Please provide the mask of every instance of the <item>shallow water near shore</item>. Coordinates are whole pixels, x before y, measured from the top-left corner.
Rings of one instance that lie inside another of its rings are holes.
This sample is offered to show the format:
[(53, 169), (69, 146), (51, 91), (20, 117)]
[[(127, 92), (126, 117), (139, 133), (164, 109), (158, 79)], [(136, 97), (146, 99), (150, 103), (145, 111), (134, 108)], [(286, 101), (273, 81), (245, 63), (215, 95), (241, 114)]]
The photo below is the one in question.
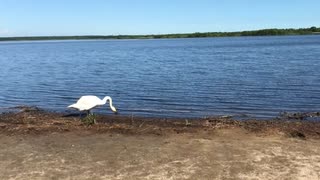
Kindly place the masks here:
[[(75, 102), (80, 96), (90, 94), (102, 97), (106, 95), (113, 97), (115, 106), (125, 115), (175, 117), (198, 117), (218, 115), (234, 115), (257, 118), (269, 118), (278, 116), (280, 112), (320, 112), (320, 36), (284, 36), (280, 37), (248, 37), (152, 40), (107, 40), (73, 41), (0, 42), (0, 79), (1, 83), (0, 94), (0, 107), (4, 108), (20, 105), (34, 105), (48, 110), (65, 111), (67, 106)], [(95, 111), (102, 113), (109, 113), (106, 106)]]

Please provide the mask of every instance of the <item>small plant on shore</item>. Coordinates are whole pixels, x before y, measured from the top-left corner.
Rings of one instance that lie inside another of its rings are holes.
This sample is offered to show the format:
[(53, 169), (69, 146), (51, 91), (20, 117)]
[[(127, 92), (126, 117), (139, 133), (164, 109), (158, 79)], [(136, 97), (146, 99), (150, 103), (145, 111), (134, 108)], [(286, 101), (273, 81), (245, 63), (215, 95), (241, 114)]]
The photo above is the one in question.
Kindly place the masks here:
[(86, 125), (92, 125), (96, 123), (96, 115), (92, 114), (89, 114), (84, 118), (80, 120)]

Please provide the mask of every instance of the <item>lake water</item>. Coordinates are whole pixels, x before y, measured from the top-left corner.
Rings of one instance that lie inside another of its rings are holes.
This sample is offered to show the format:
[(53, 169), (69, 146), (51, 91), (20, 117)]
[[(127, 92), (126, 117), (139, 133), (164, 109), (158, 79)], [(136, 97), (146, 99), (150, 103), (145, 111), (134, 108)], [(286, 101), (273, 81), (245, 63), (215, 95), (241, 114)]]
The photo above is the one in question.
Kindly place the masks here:
[[(257, 118), (263, 118), (276, 117), (281, 111), (300, 112), (320, 111), (320, 36), (284, 36), (280, 37), (237, 37), (185, 39), (139, 40), (103, 40), (81, 41), (56, 41), (0, 42), (0, 107), (4, 108), (20, 105), (34, 105), (48, 110), (59, 111), (67, 111), (66, 107), (75, 102), (81, 95), (96, 95), (102, 98), (107, 94), (113, 98), (115, 106), (125, 115), (175, 117), (199, 117), (215, 115), (246, 115)], [(112, 113), (107, 105), (95, 111), (102, 113)]]

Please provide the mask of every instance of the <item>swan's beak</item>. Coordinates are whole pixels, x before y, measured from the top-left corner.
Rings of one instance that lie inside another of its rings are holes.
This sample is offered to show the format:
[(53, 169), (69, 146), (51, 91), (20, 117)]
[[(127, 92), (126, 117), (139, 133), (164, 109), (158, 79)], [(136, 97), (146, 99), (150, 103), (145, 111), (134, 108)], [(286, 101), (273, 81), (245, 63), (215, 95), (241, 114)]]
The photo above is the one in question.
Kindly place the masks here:
[(111, 109), (116, 115), (118, 113), (116, 108), (115, 107), (111, 107)]

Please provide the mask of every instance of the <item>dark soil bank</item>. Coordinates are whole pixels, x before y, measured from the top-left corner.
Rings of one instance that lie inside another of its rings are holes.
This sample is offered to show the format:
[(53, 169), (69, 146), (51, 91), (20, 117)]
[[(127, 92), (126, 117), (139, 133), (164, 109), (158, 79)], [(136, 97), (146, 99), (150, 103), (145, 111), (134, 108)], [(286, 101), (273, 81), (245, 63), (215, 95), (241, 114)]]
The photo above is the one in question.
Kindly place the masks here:
[(91, 125), (86, 125), (80, 121), (78, 116), (56, 113), (45, 112), (35, 108), (29, 108), (13, 113), (4, 113), (0, 115), (0, 179), (155, 179), (320, 179), (320, 122), (298, 120), (290, 118), (275, 120), (256, 121), (256, 120), (239, 121), (228, 118), (217, 117), (198, 119), (164, 119), (132, 117), (112, 115), (108, 116), (96, 115), (97, 124)]

